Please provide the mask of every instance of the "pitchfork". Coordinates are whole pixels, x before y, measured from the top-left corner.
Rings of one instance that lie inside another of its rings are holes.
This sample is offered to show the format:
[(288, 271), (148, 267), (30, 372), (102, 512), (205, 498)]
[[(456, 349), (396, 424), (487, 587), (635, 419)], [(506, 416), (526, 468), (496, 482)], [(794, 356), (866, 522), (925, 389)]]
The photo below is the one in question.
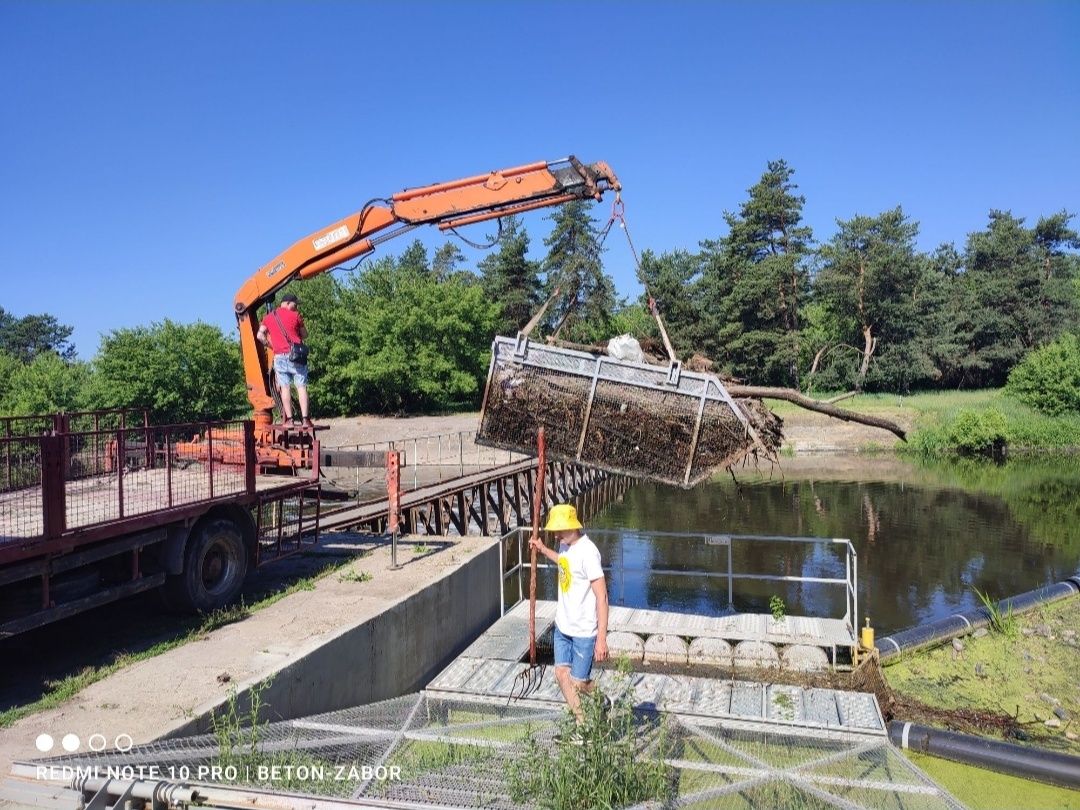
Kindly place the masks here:
[[(537, 550), (530, 543), (529, 628), (529, 665), (518, 674), (513, 685), (507, 702), (523, 699), (541, 687), (546, 667), (536, 663), (536, 633), (535, 629), (536, 603)], [(546, 450), (544, 428), (540, 426), (537, 439), (538, 453), (538, 466), (532, 506), (532, 524), (530, 540), (539, 539), (541, 507), (544, 499), (544, 482), (546, 463)]]

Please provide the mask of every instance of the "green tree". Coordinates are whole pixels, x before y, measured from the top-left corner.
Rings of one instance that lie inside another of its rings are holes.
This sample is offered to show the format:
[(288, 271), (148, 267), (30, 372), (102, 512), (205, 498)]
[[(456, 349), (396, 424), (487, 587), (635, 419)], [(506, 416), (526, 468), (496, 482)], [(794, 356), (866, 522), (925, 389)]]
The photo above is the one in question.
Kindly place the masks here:
[[(820, 250), (821, 264), (815, 283), (815, 293), (830, 320), (840, 326), (839, 335), (844, 344), (859, 347), (861, 356), (856, 371), (849, 365), (849, 374), (837, 375), (840, 383), (861, 389), (867, 381), (873, 389), (907, 390), (912, 384), (936, 377), (936, 369), (922, 340), (924, 313), (921, 297), (931, 286), (931, 264), (914, 248), (919, 225), (908, 219), (899, 206), (874, 217), (860, 215), (846, 221), (838, 221), (839, 232)], [(873, 376), (868, 377), (873, 356), (878, 358)]]
[(701, 277), (701, 260), (699, 255), (683, 250), (678, 250), (657, 255), (647, 248), (641, 255), (641, 276), (647, 289), (640, 299), (640, 304), (647, 320), (647, 328), (644, 333), (648, 335), (659, 334), (648, 308), (648, 300), (650, 292), (655, 300), (676, 353), (685, 357), (693, 352), (700, 337), (699, 327), (702, 311), (695, 298), (695, 293)]
[(418, 269), (404, 254), (401, 260), (386, 258), (350, 275), (337, 287), (331, 311), (318, 322), (325, 325), (326, 356), (312, 391), (318, 409), (332, 414), (350, 414), (363, 411), (390, 412), (412, 412), (476, 406), (480, 400), (490, 352), (490, 339), (499, 315), (499, 306), (489, 300), (480, 286), (456, 275), (441, 283), (433, 274)]
[(557, 285), (562, 291), (562, 295), (550, 314), (549, 322), (553, 330), (566, 339), (587, 342), (599, 342), (612, 336), (611, 318), (619, 305), (613, 281), (603, 270), (599, 232), (590, 213), (590, 202), (575, 200), (557, 208), (549, 217), (553, 223), (552, 231), (544, 241), (549, 250), (542, 265), (549, 294)]
[(24, 415), (45, 414), (63, 411), (80, 410), (87, 402), (87, 386), (90, 374), (86, 363), (68, 362), (52, 351), (39, 353), (30, 363), (21, 363), (5, 354), (0, 359), (0, 374), (9, 375), (0, 403), (0, 413), (7, 415)]
[(431, 271), (440, 281), (445, 280), (454, 275), (459, 264), (466, 259), (456, 242), (446, 241), (436, 252), (432, 260)]
[(749, 197), (737, 214), (728, 212), (724, 215), (729, 231), (724, 238), (702, 242), (703, 272), (700, 295), (702, 303), (702, 348), (737, 375), (762, 383), (798, 385), (799, 375), (801, 312), (809, 293), (808, 260), (812, 238), (811, 228), (801, 224), (805, 198), (796, 194), (797, 185), (792, 182), (793, 170), (782, 160), (770, 161), (759, 182), (748, 190)]
[(983, 387), (1003, 385), (1011, 368), (1029, 351), (1055, 338), (1080, 315), (1076, 298), (1077, 256), (1073, 253), (1080, 245), (1076, 232), (1068, 227), (1072, 216), (1064, 212), (1039, 220), (1034, 228), (1025, 227), (1023, 218), (1014, 217), (1010, 212), (993, 210), (987, 230), (969, 234), (964, 255), (964, 271), (957, 295), (958, 328), (967, 340), (959, 361), (965, 384)]
[(246, 399), (238, 345), (217, 327), (201, 322), (182, 324), (167, 320), (135, 328), (115, 330), (104, 337), (93, 363), (92, 399), (102, 408), (143, 407), (150, 409), (153, 418), (159, 423), (177, 423), (208, 419), (233, 418), (244, 412)]
[(420, 240), (416, 239), (405, 249), (397, 260), (397, 264), (401, 267), (417, 273), (426, 273), (431, 272), (431, 266), (429, 263), (426, 248)]
[(18, 318), (0, 307), (0, 350), (9, 354), (24, 363), (29, 363), (41, 353), (54, 352), (65, 360), (72, 360), (75, 356), (75, 348), (68, 340), (73, 332), (72, 327), (60, 324), (54, 316), (47, 314), (28, 315)]
[(489, 300), (498, 304), (501, 310), (497, 329), (497, 333), (512, 335), (517, 333), (530, 319), (540, 303), (539, 263), (528, 259), (527, 254), (530, 240), (524, 227), (518, 217), (509, 217), (503, 222), (498, 251), (488, 255), (479, 264), (482, 287)]

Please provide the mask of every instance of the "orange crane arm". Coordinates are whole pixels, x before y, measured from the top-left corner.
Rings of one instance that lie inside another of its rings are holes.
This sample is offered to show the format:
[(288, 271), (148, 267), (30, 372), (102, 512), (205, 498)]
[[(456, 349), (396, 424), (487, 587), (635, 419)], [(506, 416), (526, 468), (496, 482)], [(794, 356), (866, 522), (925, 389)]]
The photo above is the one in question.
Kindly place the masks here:
[(622, 190), (619, 181), (606, 163), (583, 164), (572, 156), (562, 160), (535, 163), (425, 187), (403, 190), (389, 199), (374, 199), (359, 211), (300, 240), (260, 268), (238, 291), (234, 305), (239, 327), (248, 396), (254, 409), (257, 427), (270, 425), (274, 401), (268, 384), (269, 354), (256, 340), (259, 327), (259, 307), (273, 298), (274, 294), (292, 280), (309, 278), (372, 252), (377, 245), (423, 224), (434, 224), (443, 230), (585, 198), (600, 199), (606, 190)]

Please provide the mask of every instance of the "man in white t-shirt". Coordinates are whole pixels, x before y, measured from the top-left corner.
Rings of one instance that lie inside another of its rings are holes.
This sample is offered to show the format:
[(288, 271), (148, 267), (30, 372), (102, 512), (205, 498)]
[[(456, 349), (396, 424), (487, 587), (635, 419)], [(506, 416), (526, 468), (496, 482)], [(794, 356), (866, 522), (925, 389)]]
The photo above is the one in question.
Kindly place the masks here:
[(559, 574), (554, 649), (555, 676), (566, 701), (580, 724), (583, 719), (579, 693), (591, 691), (594, 685), (591, 676), (593, 661), (607, 660), (608, 595), (599, 550), (585, 534), (574, 507), (568, 504), (558, 504), (550, 510), (545, 530), (554, 533), (559, 543), (559, 552), (550, 549), (539, 539), (529, 542), (538, 551), (557, 565)]

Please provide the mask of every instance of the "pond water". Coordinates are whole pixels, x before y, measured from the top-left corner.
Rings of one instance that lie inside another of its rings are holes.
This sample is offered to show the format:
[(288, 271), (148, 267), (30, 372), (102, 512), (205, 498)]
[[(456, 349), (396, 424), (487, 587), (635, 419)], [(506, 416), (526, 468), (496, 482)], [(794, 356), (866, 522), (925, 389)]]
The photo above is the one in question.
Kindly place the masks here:
[[(596, 535), (604, 560), (632, 570), (612, 574), (609, 584), (613, 604), (715, 613), (728, 607), (727, 577), (679, 576), (658, 570), (725, 570), (727, 549), (702, 539), (652, 537), (653, 531), (830, 537), (851, 539), (858, 557), (859, 615), (871, 617), (878, 636), (980, 604), (974, 588), (999, 599), (1080, 573), (1080, 458), (1014, 460), (1003, 466), (972, 462), (915, 463), (892, 457), (826, 456), (783, 460), (783, 470), (745, 470), (686, 491), (652, 484), (637, 485), (590, 523), (590, 528), (618, 528), (617, 537)], [(735, 571), (801, 576), (844, 577), (844, 558), (826, 546), (786, 543), (737, 545), (733, 555)], [(844, 615), (843, 587), (749, 581), (735, 584), (734, 608), (768, 613), (771, 596), (781, 597), (791, 615)], [(550, 581), (542, 589), (554, 598)]]

